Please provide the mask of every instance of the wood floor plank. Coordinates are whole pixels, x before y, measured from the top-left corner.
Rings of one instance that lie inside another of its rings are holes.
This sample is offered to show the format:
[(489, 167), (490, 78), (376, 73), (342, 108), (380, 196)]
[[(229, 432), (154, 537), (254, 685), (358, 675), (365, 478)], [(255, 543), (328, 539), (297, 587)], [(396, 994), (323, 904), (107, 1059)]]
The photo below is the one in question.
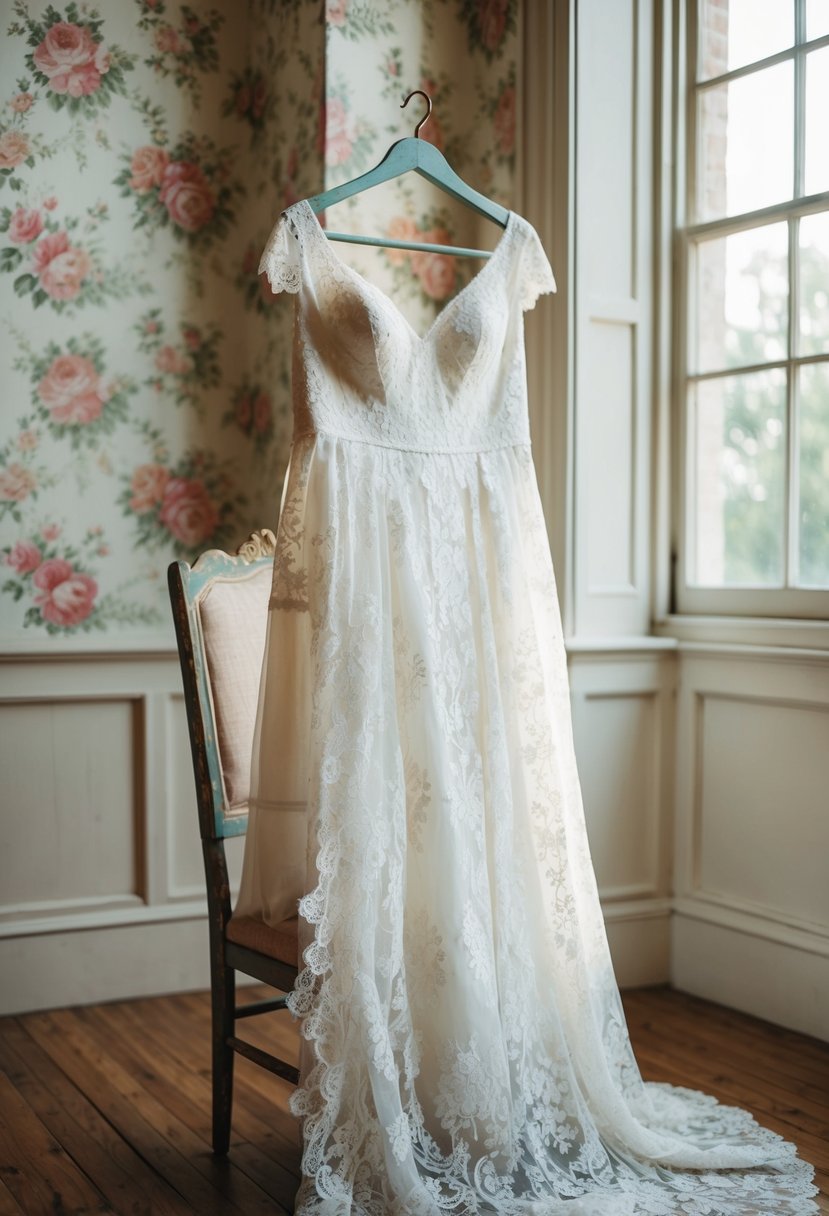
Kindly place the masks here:
[(98, 1187), (117, 1212), (123, 1216), (192, 1216), (193, 1209), (145, 1163), (110, 1125), (94, 1106), (54, 1063), (16, 1020), (7, 1018), (0, 1026), (0, 1066), (54, 1137)]
[[(713, 1019), (687, 1010), (677, 1002), (666, 1000), (667, 994), (658, 991), (645, 998), (644, 993), (632, 993), (625, 1000), (627, 1019), (631, 1030), (641, 1027), (643, 1032), (669, 1023), (673, 1033), (678, 1033), (697, 1044), (704, 1044), (711, 1055), (718, 1058), (728, 1057), (738, 1061), (741, 1071), (753, 1076), (777, 1080), (825, 1107), (829, 1107), (829, 1081), (824, 1081), (821, 1069), (802, 1057), (794, 1047), (779, 1044), (769, 1036), (763, 1036), (760, 1041), (749, 1033), (750, 1027), (724, 1026), (716, 1024)], [(825, 1052), (829, 1064), (829, 1044)]]
[(0, 1073), (0, 1161), (14, 1163), (14, 1169), (4, 1172), (4, 1181), (15, 1200), (29, 1216), (58, 1212), (89, 1216), (113, 1211), (103, 1195), (77, 1166), (32, 1110), (5, 1073)]
[[(0, 1177), (0, 1216), (26, 1216), (24, 1211), (17, 1202), (14, 1197)], [(16, 1167), (0, 1164), (0, 1175), (4, 1174), (6, 1170), (13, 1169)]]
[[(140, 1075), (142, 1083), (155, 1098), (200, 1136), (207, 1148), (212, 1144), (211, 1088), (208, 1050), (205, 1054), (207, 1070), (193, 1069), (169, 1049), (170, 1019), (141, 1017), (125, 1005), (113, 1005), (86, 1008), (78, 1014), (106, 1039), (109, 1049), (135, 1075)], [(252, 1114), (240, 1099), (235, 1094), (230, 1155), (233, 1164), (260, 1186), (267, 1179), (266, 1193), (287, 1206), (292, 1204), (298, 1183), (298, 1172), (292, 1174), (279, 1160), (291, 1146), (281, 1138), (274, 1136), (268, 1123)]]
[[(235, 1068), (234, 1107), (245, 1115), (252, 1103), (245, 1098), (251, 1087), (259, 1099), (250, 1113), (260, 1129), (258, 1134), (253, 1125), (245, 1124), (244, 1132), (249, 1140), (259, 1140), (263, 1135), (281, 1142), (280, 1152), (293, 1152), (300, 1142), (299, 1122), (288, 1110), (287, 1099), (295, 1087), (242, 1058), (237, 1058)], [(155, 1037), (179, 1063), (198, 1075), (209, 1092), (211, 1082), (210, 1026), (209, 1010), (198, 996), (193, 1004), (186, 1004), (176, 996), (172, 1012), (168, 1007)], [(146, 1024), (147, 1016), (145, 1010), (136, 1008), (135, 1018)], [(246, 1084), (246, 1078), (252, 1078), (252, 1084)]]
[(73, 1010), (64, 1010), (51, 1013), (26, 1015), (22, 1022), (28, 1031), (77, 1084), (80, 1080), (109, 1120), (199, 1212), (219, 1216), (251, 1216), (255, 1213), (273, 1216), (274, 1204), (226, 1160), (215, 1160), (204, 1144), (166, 1110), (98, 1043), (89, 1038)]
[[(209, 994), (196, 992), (0, 1020), (0, 1061), (5, 1087), (0, 1093), (25, 1141), (0, 1140), (0, 1153), (12, 1169), (0, 1172), (0, 1216), (114, 1211), (125, 1216), (261, 1216), (292, 1212), (301, 1159), (300, 1125), (287, 1106), (292, 1087), (244, 1058), (236, 1060), (232, 1140), (229, 1161), (218, 1161), (211, 1156), (211, 1071)], [(820, 1213), (829, 1216), (829, 1071), (829, 1048), (817, 1041), (670, 990), (643, 990), (622, 994), (632, 1041), (644, 1078), (705, 1090), (723, 1102), (750, 1110), (760, 1122), (795, 1143), (802, 1157), (816, 1165)], [(297, 1024), (285, 1013), (244, 1020), (238, 1027), (242, 1037), (287, 1059), (297, 1059)], [(271, 995), (271, 990), (247, 985), (239, 991), (239, 1004)], [(66, 1185), (67, 1206), (54, 1208), (55, 1179)]]
[(714, 1081), (725, 1091), (737, 1098), (741, 1095), (750, 1106), (796, 1126), (802, 1126), (807, 1123), (817, 1136), (829, 1143), (829, 1110), (807, 1098), (796, 1098), (789, 1089), (770, 1080), (745, 1075), (732, 1057), (713, 1057), (705, 1044), (698, 1044), (683, 1035), (678, 1041), (675, 1031), (669, 1031), (662, 1023), (646, 1023), (643, 1032), (649, 1049), (683, 1063), (691, 1073)]
[(755, 1049), (760, 1056), (780, 1061), (792, 1074), (809, 1083), (819, 1084), (829, 1090), (829, 1044), (724, 1007), (718, 1006), (687, 994), (664, 988), (649, 989), (631, 996), (631, 1007), (635, 1008), (645, 991), (649, 993), (648, 1001), (656, 1017), (661, 1009), (678, 1028), (700, 1028), (704, 1026), (709, 1034), (717, 1034)]
[(708, 1076), (690, 1074), (677, 1068), (676, 1063), (662, 1054), (640, 1046), (638, 1056), (642, 1073), (646, 1080), (662, 1081), (674, 1084), (683, 1084), (708, 1093), (724, 1104), (740, 1106), (750, 1111), (759, 1123), (797, 1145), (799, 1154), (812, 1165), (819, 1168), (826, 1168), (829, 1160), (826, 1143), (803, 1128), (784, 1121), (765, 1111), (753, 1107), (741, 1090), (735, 1093)]

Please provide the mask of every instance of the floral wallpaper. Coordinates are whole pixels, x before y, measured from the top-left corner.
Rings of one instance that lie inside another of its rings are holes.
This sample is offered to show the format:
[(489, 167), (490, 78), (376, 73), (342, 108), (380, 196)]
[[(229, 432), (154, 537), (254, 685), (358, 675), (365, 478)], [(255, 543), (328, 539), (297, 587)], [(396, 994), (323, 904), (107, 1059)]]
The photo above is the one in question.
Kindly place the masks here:
[[(290, 442), (290, 304), (257, 276), (259, 256), (278, 213), (296, 200), (354, 176), (379, 161), (392, 141), (412, 132), (423, 111), (421, 98), (399, 109), (406, 92), (423, 87), (434, 99), (434, 115), (422, 130), (472, 185), (509, 206), (514, 196), (517, 0), (258, 0), (185, 5), (174, 0), (114, 0), (56, 5), (17, 0), (7, 10), (0, 63), (0, 301), (5, 379), (0, 435), (0, 632), (4, 650), (124, 649), (173, 645), (165, 579), (168, 561), (214, 546), (234, 547), (255, 527), (275, 525)], [(495, 228), (412, 174), (332, 209), (337, 228), (432, 242), (494, 243)], [(463, 258), (338, 244), (337, 253), (376, 282), (423, 328), (477, 266)]]

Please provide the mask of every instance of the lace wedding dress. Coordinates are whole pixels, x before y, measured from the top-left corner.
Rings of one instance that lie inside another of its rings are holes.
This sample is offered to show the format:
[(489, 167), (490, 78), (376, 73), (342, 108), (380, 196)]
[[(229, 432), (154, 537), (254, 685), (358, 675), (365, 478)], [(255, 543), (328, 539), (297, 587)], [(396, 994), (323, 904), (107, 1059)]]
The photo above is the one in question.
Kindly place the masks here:
[(611, 962), (588, 847), (573, 745), (567, 671), (553, 570), (530, 448), (522, 313), (556, 285), (538, 236), (528, 221), (513, 212), (492, 256), (421, 337), (387, 296), (337, 257), (309, 205), (303, 200), (280, 215), (261, 260), (273, 288), (296, 293), (293, 369), (294, 435), (280, 515), (252, 777), (253, 798), (238, 910), (276, 924), (299, 909), (304, 966), (288, 1002), (303, 1028), (301, 1080), (290, 1106), (303, 1120), (304, 1153), (296, 1211), (303, 1216), (437, 1216), (444, 1213), (564, 1216), (747, 1216), (815, 1213), (811, 1167), (748, 1114), (687, 1089), (643, 1082), (632, 1052)]

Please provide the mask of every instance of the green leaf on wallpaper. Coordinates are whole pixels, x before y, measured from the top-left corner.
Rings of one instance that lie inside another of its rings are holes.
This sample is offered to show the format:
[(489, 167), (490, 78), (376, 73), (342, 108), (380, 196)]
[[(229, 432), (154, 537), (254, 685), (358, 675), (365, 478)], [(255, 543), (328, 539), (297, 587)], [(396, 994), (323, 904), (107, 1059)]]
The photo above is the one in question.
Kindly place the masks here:
[(31, 292), (37, 280), (35, 276), (29, 273), (25, 273), (14, 280), (13, 286), (15, 292), (18, 296), (22, 296)]
[(0, 250), (0, 270), (5, 271), (11, 271), (21, 263), (23, 259), (23, 254), (19, 249), (7, 246)]
[(19, 601), (23, 594), (23, 587), (19, 583), (9, 580), (5, 584), (4, 582), (2, 589), (3, 593), (11, 595), (15, 601)]

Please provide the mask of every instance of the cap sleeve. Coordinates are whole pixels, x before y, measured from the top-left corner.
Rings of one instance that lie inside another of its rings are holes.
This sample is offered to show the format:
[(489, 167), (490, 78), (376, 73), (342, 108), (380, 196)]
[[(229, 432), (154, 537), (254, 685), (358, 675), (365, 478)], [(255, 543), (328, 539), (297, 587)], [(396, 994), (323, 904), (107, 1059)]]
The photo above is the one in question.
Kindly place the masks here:
[(557, 291), (554, 275), (549, 261), (538, 235), (533, 227), (527, 223), (525, 240), (519, 267), (520, 287), (520, 299), (522, 310), (533, 309), (540, 295)]
[(300, 263), (298, 239), (293, 223), (287, 213), (282, 213), (273, 228), (261, 256), (258, 273), (265, 272), (274, 293), (282, 291), (297, 293), (300, 287)]

